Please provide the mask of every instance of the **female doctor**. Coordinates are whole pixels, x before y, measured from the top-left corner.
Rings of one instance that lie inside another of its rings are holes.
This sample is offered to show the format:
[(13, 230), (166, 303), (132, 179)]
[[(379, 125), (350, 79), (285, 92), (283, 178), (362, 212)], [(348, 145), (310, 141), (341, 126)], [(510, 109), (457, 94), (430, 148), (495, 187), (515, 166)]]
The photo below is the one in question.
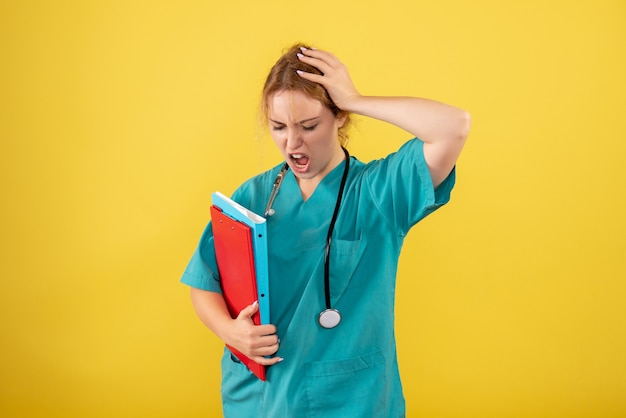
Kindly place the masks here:
[[(234, 192), (232, 199), (258, 213), (267, 213), (271, 305), (270, 314), (272, 324), (255, 326), (250, 317), (259, 309), (256, 302), (241, 311), (234, 320), (228, 313), (221, 291), (210, 223), (206, 229), (181, 281), (191, 287), (191, 300), (199, 318), (218, 338), (267, 368), (267, 381), (262, 382), (225, 349), (222, 361), (222, 397), (224, 417), (244, 417), (405, 417), (405, 404), (398, 369), (394, 331), (394, 295), (398, 260), (404, 238), (412, 226), (449, 200), (455, 180), (455, 165), (469, 133), (469, 116), (465, 111), (436, 101), (411, 97), (377, 97), (360, 95), (341, 61), (329, 52), (298, 44), (290, 48), (272, 68), (264, 85), (262, 107), (273, 139), (286, 162), (250, 179)], [(386, 121), (409, 132), (413, 138), (384, 158), (365, 164), (349, 154), (344, 146), (351, 113)], [(272, 193), (276, 178), (283, 178), (280, 187)]]

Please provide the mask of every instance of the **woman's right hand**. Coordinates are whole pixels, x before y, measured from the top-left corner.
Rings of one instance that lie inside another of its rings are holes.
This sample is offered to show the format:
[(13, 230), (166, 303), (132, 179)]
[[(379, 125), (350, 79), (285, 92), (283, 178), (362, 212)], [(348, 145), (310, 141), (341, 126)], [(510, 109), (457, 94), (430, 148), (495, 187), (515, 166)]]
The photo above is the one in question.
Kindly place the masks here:
[(223, 341), (257, 363), (263, 365), (273, 365), (283, 360), (279, 357), (265, 358), (276, 353), (279, 346), (279, 342), (274, 325), (255, 325), (251, 317), (259, 310), (258, 301), (243, 309), (235, 319), (231, 318), (223, 296), (219, 293), (191, 287), (191, 300), (198, 316), (209, 329)]
[(238, 317), (232, 320), (232, 326), (225, 332), (224, 339), (225, 343), (233, 347), (252, 360), (261, 365), (273, 365), (283, 360), (279, 357), (265, 358), (278, 352), (280, 342), (276, 333), (276, 326), (271, 324), (261, 325), (255, 325), (251, 317), (260, 309), (257, 301), (246, 307), (239, 313)]

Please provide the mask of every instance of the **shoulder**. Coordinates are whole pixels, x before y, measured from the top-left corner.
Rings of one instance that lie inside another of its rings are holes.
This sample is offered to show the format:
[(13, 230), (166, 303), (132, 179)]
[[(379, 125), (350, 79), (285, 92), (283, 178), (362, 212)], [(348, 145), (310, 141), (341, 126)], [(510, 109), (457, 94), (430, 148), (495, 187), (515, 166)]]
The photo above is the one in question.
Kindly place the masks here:
[(431, 179), (429, 170), (423, 153), (424, 143), (416, 137), (405, 143), (396, 151), (383, 158), (366, 163), (355, 176), (359, 185), (359, 194), (361, 202), (367, 201), (389, 220), (389, 224), (404, 235), (416, 223), (429, 213), (449, 200), (450, 192), (454, 184), (454, 172), (449, 176), (444, 185), (435, 190)]
[[(369, 162), (358, 165), (360, 172), (367, 176), (374, 176), (378, 175), (384, 178), (390, 174), (390, 171), (406, 170), (417, 167), (426, 167), (426, 163), (423, 150), (424, 143), (417, 138), (413, 138), (404, 143), (399, 149), (381, 158), (373, 160)], [(392, 180), (392, 178), (387, 178), (387, 180)]]

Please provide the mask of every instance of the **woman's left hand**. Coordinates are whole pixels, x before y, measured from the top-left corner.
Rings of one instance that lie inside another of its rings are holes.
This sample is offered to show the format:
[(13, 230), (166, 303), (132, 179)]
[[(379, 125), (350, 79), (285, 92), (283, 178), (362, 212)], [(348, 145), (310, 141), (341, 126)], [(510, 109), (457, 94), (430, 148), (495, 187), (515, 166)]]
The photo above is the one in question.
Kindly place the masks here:
[(323, 75), (319, 75), (301, 71), (297, 73), (303, 78), (321, 85), (326, 89), (336, 106), (343, 110), (350, 111), (350, 104), (360, 96), (351, 79), (346, 66), (336, 57), (330, 52), (314, 49), (301, 48), (301, 53), (297, 55), (301, 61), (314, 67), (320, 70)]

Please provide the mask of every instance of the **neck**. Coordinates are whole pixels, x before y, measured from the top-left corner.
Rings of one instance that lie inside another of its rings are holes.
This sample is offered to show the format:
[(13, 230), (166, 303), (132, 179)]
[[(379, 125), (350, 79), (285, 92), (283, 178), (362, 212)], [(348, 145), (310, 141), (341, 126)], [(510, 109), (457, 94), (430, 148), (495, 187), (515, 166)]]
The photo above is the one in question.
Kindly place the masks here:
[(318, 175), (312, 178), (308, 179), (304, 179), (296, 177), (296, 181), (297, 181), (304, 201), (308, 200), (314, 192), (325, 176), (338, 166), (339, 164), (347, 158), (349, 158), (349, 155), (346, 150), (345, 152), (343, 147), (339, 147), (339, 152), (334, 155), (327, 166), (326, 170)]

